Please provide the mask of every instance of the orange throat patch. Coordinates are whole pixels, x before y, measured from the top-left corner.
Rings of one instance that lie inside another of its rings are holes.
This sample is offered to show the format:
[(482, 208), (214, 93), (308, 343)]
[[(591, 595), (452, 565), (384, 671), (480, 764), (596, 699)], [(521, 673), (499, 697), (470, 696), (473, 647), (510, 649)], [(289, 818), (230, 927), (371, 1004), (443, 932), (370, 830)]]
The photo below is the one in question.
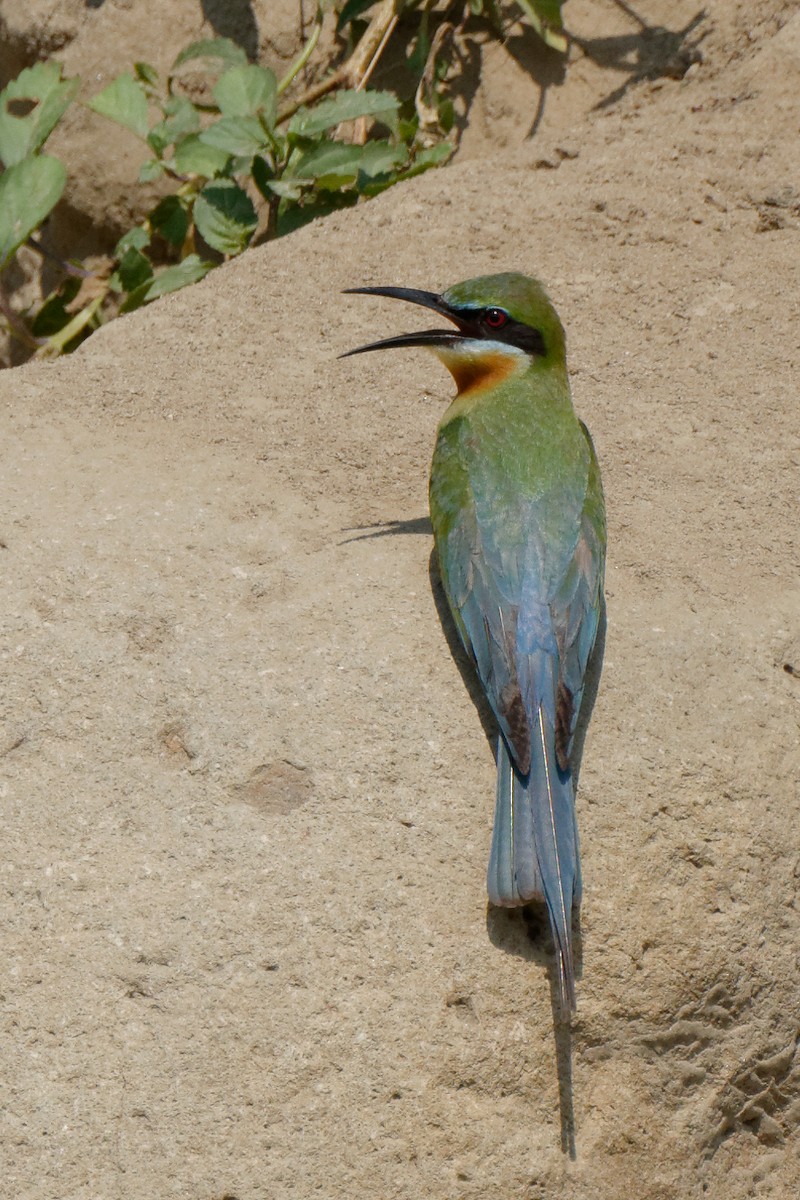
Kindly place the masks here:
[(519, 369), (521, 365), (519, 354), (512, 351), (506, 352), (498, 349), (474, 350), (436, 349), (437, 355), (450, 372), (456, 384), (459, 396), (480, 392), (498, 385)]

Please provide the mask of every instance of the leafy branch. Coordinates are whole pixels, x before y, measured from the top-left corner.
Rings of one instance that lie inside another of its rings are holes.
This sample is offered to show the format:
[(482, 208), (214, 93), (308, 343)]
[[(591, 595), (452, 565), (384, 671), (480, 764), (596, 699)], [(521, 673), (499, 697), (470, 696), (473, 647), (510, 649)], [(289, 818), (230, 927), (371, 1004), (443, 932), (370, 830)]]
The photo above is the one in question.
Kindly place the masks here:
[[(14, 337), (39, 355), (71, 350), (100, 323), (203, 278), (217, 264), (255, 243), (288, 233), (312, 218), (353, 204), (449, 159), (454, 147), (453, 109), (442, 85), (452, 60), (453, 44), (470, 17), (484, 17), (497, 32), (501, 27), (495, 0), (318, 0), (310, 31), (294, 62), (280, 81), (269, 68), (250, 63), (242, 49), (227, 39), (201, 40), (181, 50), (164, 80), (148, 63), (138, 62), (86, 103), (90, 109), (131, 131), (146, 145), (149, 155), (138, 174), (141, 183), (162, 179), (173, 187), (138, 224), (119, 240), (106, 270), (91, 273), (73, 264), (62, 263), (62, 282), (33, 315), (16, 314), (2, 287), (2, 273), (25, 243), (41, 254), (47, 253), (33, 237), (64, 192), (66, 168), (41, 149), (80, 89), (79, 79), (63, 79), (59, 65), (45, 62), (24, 71), (0, 93), (0, 313)], [(517, 0), (524, 17), (541, 38), (558, 51), (567, 49), (560, 18), (561, 0)], [(409, 96), (368, 88), (390, 45), (398, 50), (417, 83)], [(300, 89), (299, 82), (313, 64), (325, 22), (332, 18), (345, 55), (342, 64)]]

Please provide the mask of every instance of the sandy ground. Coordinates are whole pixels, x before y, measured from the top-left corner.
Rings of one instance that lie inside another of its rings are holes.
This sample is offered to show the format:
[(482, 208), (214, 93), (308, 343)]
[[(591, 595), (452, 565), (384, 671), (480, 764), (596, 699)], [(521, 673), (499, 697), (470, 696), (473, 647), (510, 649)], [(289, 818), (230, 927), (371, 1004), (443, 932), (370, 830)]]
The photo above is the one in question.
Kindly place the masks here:
[[(727, 48), (721, 43), (687, 79), (643, 83), (575, 126), (556, 170), (541, 166), (542, 145), (470, 157), (242, 258), (191, 289), (105, 328), (71, 359), (2, 372), (3, 723), (0, 735), (2, 818), (2, 1196), (35, 1200), (170, 1196), (208, 1200), (289, 1197), (724, 1200), (800, 1194), (797, 916), (800, 677), (798, 558), (798, 117), (800, 14)], [(578, 1014), (570, 1036), (553, 1026), (551, 949), (546, 930), (516, 914), (487, 913), (484, 885), (493, 796), (493, 755), (442, 628), (429, 572), (427, 465), (450, 378), (422, 352), (337, 361), (340, 351), (425, 320), (401, 305), (338, 293), (362, 282), (441, 288), (478, 272), (523, 269), (546, 280), (568, 329), (575, 399), (601, 454), (609, 513), (608, 638), (603, 681), (586, 747), (579, 798), (584, 874)]]

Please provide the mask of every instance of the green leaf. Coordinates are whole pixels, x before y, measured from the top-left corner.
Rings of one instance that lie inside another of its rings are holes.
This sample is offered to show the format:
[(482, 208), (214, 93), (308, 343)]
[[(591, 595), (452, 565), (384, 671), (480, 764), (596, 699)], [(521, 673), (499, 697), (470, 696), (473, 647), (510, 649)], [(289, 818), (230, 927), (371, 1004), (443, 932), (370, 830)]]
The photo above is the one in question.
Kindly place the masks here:
[(28, 155), (39, 150), (71, 102), (80, 86), (80, 79), (62, 80), (60, 64), (42, 62), (22, 71), (0, 94), (0, 159), (7, 168), (20, 162)]
[(159, 178), (164, 172), (164, 164), (160, 161), (155, 159), (146, 161), (140, 168), (138, 178), (140, 183), (152, 182)]
[(359, 171), (370, 178), (397, 169), (407, 161), (408, 157), (407, 149), (402, 146), (394, 146), (384, 139), (368, 142), (361, 148), (362, 153), (359, 165)]
[(200, 126), (200, 116), (194, 104), (185, 96), (174, 96), (168, 98), (164, 104), (165, 122), (169, 127), (170, 131), (176, 133), (189, 133), (198, 131)]
[(450, 97), (439, 99), (437, 106), (437, 115), (440, 127), (444, 133), (449, 133), (453, 128), (455, 121), (455, 105)]
[(426, 18), (427, 12), (420, 23), (420, 30), (414, 42), (413, 47), (406, 60), (409, 69), (417, 76), (421, 76), (425, 69), (431, 45), (431, 40), (428, 30), (428, 24)]
[(184, 204), (178, 196), (170, 195), (162, 199), (151, 212), (149, 216), (149, 222), (151, 229), (160, 233), (162, 237), (172, 245), (181, 246), (186, 238), (189, 227), (189, 218)]
[(180, 263), (165, 270), (130, 293), (120, 309), (123, 313), (132, 311), (142, 305), (200, 280), (212, 269), (213, 264), (203, 261), (196, 255), (189, 255)]
[(366, 11), (376, 3), (376, 0), (347, 0), (338, 18), (337, 25), (337, 32), (341, 30), (354, 19)]
[(240, 253), (248, 244), (257, 226), (257, 215), (251, 200), (245, 191), (230, 179), (218, 179), (208, 183), (196, 199), (193, 212), (195, 224), (199, 232), (208, 245), (224, 254), (231, 255)]
[(402, 146), (394, 146), (383, 139), (360, 145), (356, 145), (327, 141), (312, 149), (292, 163), (292, 176), (298, 179), (309, 179), (314, 181), (317, 188), (330, 191), (356, 184), (359, 179), (367, 180), (396, 169), (407, 162), (408, 150)]
[(257, 118), (245, 116), (241, 117), (223, 117), (199, 135), (200, 141), (206, 145), (225, 151), (228, 155), (240, 155), (250, 157), (265, 148), (265, 134)]
[(201, 260), (198, 255), (189, 255), (180, 263), (161, 272), (148, 286), (144, 299), (149, 302), (200, 280), (212, 269), (213, 264)]
[(132, 292), (153, 278), (153, 269), (149, 259), (136, 248), (130, 246), (121, 258), (118, 267), (111, 277), (109, 283), (114, 290), (128, 292)]
[(158, 72), (150, 64), (143, 62), (134, 62), (134, 72), (137, 79), (147, 87), (154, 90), (158, 88), (159, 80)]
[(382, 174), (369, 178), (365, 175), (360, 176), (357, 185), (359, 194), (368, 197), (376, 196), (396, 183), (407, 180), (447, 161), (454, 152), (453, 144), (446, 142), (441, 142), (429, 148), (418, 150), (410, 164), (401, 164)]
[(408, 144), (413, 142), (419, 128), (419, 118), (415, 112), (411, 117), (407, 119), (401, 118), (398, 122), (397, 134), (400, 140)]
[(185, 175), (196, 175), (211, 178), (224, 171), (230, 158), (229, 152), (205, 144), (197, 134), (190, 134), (176, 146), (174, 158), (176, 172)]
[(131, 130), (141, 138), (146, 139), (149, 127), (148, 114), (148, 99), (143, 85), (127, 73), (119, 76), (100, 93), (87, 102), (88, 107)]
[(373, 116), (392, 128), (396, 125), (399, 99), (389, 92), (344, 90), (310, 108), (302, 108), (291, 118), (287, 131), (296, 138), (311, 138), (343, 122), (357, 119), (363, 116)]
[[(232, 178), (240, 176), (246, 176), (248, 177), (252, 175), (252, 167), (254, 156), (250, 154), (233, 156), (230, 160), (226, 174)], [(260, 151), (264, 152), (263, 145)]]
[(329, 140), (325, 140), (291, 162), (291, 177), (309, 179), (317, 181), (332, 177), (356, 178), (359, 168), (359, 164), (363, 154), (364, 147)]
[(148, 143), (156, 154), (161, 155), (166, 147), (171, 144), (177, 145), (183, 136), (197, 132), (200, 128), (200, 117), (196, 108), (189, 99), (183, 96), (176, 96), (168, 99), (164, 107), (165, 119), (152, 127), (147, 137)]
[(167, 135), (164, 129), (164, 123), (161, 122), (151, 128), (146, 139), (149, 147), (159, 158), (163, 155), (165, 150), (170, 144), (170, 139)]
[(269, 130), (274, 127), (277, 111), (277, 81), (272, 71), (255, 65), (247, 65), (230, 68), (222, 75), (213, 89), (213, 94), (224, 117), (255, 116), (262, 113)]
[(61, 162), (50, 156), (41, 155), (27, 158), (7, 168), (0, 176), (0, 270), (4, 267), (19, 247), (42, 222), (60, 198), (66, 182), (66, 171)]
[(298, 229), (315, 219), (328, 215), (334, 211), (354, 205), (358, 199), (357, 194), (351, 190), (346, 192), (333, 192), (313, 193), (311, 198), (304, 204), (281, 204), (278, 215), (276, 227), (276, 236), (281, 237)]
[(298, 201), (303, 195), (304, 187), (310, 186), (310, 181), (278, 179), (268, 180), (266, 185), (268, 190), (278, 196), (291, 201)]
[(563, 0), (517, 0), (520, 6), (539, 37), (550, 47), (562, 53), (566, 53), (568, 48), (567, 38), (563, 34), (563, 22), (561, 12)]
[(454, 146), (450, 143), (445, 141), (438, 143), (432, 147), (420, 150), (415, 154), (413, 162), (409, 170), (403, 173), (403, 178), (410, 177), (447, 161), (454, 151)]
[(72, 320), (73, 313), (68, 312), (67, 307), (76, 298), (81, 286), (81, 280), (68, 277), (56, 290), (47, 297), (36, 313), (31, 324), (31, 331), (36, 338), (50, 337), (56, 334)]
[(215, 60), (229, 67), (246, 65), (248, 61), (245, 51), (229, 39), (225, 38), (202, 40), (195, 42), (184, 48), (175, 59), (172, 65), (170, 75), (174, 75), (178, 68), (187, 62), (200, 59)]
[(114, 250), (114, 258), (120, 261), (129, 248), (141, 250), (150, 244), (151, 237), (150, 232), (143, 226), (137, 226), (127, 232), (118, 242)]

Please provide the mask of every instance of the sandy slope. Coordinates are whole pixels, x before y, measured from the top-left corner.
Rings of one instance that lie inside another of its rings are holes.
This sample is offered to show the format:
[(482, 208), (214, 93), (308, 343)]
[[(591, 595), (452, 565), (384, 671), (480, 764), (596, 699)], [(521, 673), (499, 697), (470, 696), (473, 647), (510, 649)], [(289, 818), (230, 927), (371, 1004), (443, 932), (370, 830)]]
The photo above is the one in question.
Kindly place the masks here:
[[(798, 1194), (797, 909), (800, 684), (782, 666), (800, 662), (797, 530), (798, 229), (796, 187), (800, 16), (719, 73), (711, 62), (687, 82), (640, 88), (574, 132), (581, 153), (555, 170), (536, 169), (537, 149), (508, 161), (459, 163), (241, 259), (197, 287), (107, 327), (70, 360), (0, 374), (3, 414), (3, 724), (0, 769), (3, 820), (2, 1197), (470, 1197), (792, 1197)], [(347, 284), (389, 282), (431, 287), (504, 266), (542, 275), (569, 329), (575, 398), (602, 456), (610, 519), (609, 632), (604, 679), (586, 749), (579, 801), (585, 880), (579, 1010), (570, 1045), (553, 1037), (547, 936), (532, 939), (519, 915), (487, 915), (483, 881), (492, 807), (493, 757), (440, 625), (430, 583), (425, 479), (435, 426), (451, 383), (423, 354), (337, 362), (336, 354), (369, 336), (412, 327), (416, 315), (388, 302), (338, 296)], [(563, 1153), (573, 1109), (576, 1157)]]

